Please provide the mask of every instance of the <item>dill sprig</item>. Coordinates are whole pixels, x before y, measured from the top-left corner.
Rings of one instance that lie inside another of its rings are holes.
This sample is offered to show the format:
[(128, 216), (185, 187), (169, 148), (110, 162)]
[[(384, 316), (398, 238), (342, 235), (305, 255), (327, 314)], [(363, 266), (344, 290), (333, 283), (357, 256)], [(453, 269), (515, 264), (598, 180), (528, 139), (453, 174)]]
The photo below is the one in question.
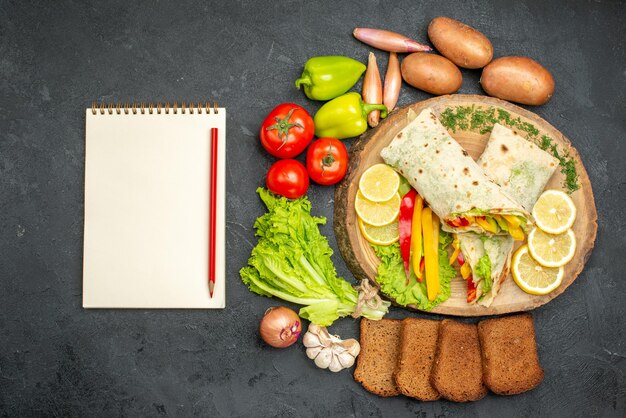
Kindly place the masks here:
[(493, 107), (478, 107), (471, 105), (469, 106), (456, 106), (447, 108), (440, 114), (440, 121), (446, 128), (454, 133), (458, 130), (468, 130), (477, 131), (482, 134), (491, 132), (495, 123), (499, 123), (510, 128), (526, 132), (527, 138), (537, 144), (541, 149), (549, 152), (559, 161), (561, 172), (565, 177), (563, 185), (570, 194), (580, 188), (579, 177), (576, 168), (576, 161), (567, 151), (559, 152), (558, 148), (553, 139), (547, 135), (539, 136), (539, 131), (533, 124), (524, 121), (519, 117), (512, 117), (509, 111)]

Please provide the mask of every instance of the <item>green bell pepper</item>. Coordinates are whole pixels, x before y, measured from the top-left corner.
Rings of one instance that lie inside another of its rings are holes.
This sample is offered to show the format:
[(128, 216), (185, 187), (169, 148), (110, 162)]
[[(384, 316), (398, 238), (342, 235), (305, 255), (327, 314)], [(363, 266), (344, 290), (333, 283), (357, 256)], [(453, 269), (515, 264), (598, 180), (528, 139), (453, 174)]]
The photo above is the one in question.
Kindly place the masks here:
[(309, 99), (324, 101), (333, 99), (347, 92), (350, 88), (354, 86), (366, 69), (364, 64), (348, 57), (340, 56), (320, 56), (309, 59), (305, 64), (304, 70), (300, 78), (295, 81), (295, 84), (298, 89), (303, 85), (305, 94)]
[(324, 104), (317, 112), (314, 117), (315, 134), (318, 138), (325, 137), (331, 137), (339, 139), (344, 139), (359, 136), (367, 130), (367, 116), (371, 111), (380, 110), (382, 119), (387, 116), (387, 107), (381, 104), (368, 104), (363, 102), (359, 93), (351, 92), (338, 97)]

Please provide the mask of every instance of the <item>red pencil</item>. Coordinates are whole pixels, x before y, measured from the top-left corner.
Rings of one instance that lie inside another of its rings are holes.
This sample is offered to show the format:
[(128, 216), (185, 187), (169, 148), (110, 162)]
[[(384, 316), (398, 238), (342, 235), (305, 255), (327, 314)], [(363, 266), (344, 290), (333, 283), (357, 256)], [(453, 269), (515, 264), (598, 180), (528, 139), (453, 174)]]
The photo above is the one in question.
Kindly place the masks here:
[(209, 274), (208, 281), (210, 296), (212, 298), (213, 292), (215, 285), (216, 234), (216, 198), (217, 180), (218, 136), (218, 128), (211, 128), (211, 150), (210, 173), (210, 204), (209, 223)]

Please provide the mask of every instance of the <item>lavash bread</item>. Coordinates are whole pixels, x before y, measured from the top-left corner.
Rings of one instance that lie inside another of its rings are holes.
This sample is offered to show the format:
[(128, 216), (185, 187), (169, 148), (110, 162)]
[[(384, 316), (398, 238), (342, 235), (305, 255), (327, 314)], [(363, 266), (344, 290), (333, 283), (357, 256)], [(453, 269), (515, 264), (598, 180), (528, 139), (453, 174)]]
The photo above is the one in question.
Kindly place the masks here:
[[(549, 180), (558, 166), (558, 160), (521, 136), (515, 131), (496, 123), (493, 128), (485, 150), (476, 163), (484, 170), (486, 175), (501, 187), (503, 191), (530, 212), (533, 206)], [(477, 290), (477, 297), (474, 302), (484, 306), (490, 306), (496, 296), (503, 281), (508, 275), (513, 247), (513, 240), (510, 236), (500, 237), (492, 237), (488, 246), (483, 243), (484, 237), (469, 233), (457, 235), (465, 260), (469, 261), (473, 272), (478, 259), (486, 252), (490, 256), (493, 287), (489, 292), (483, 292), (483, 283), (477, 283), (479, 280), (474, 273), (473, 277)]]
[(440, 321), (412, 318), (407, 318), (402, 321), (399, 356), (394, 377), (397, 387), (402, 394), (423, 401), (432, 401), (440, 398), (439, 394), (430, 383), (430, 377), (436, 350)]
[(431, 384), (443, 397), (451, 401), (458, 402), (476, 401), (484, 397), (488, 391), (483, 382), (482, 373), (481, 349), (476, 324), (467, 324), (450, 320), (443, 320), (440, 325), (437, 351), (431, 375)]
[(493, 128), (485, 149), (477, 163), (482, 168), (486, 175), (494, 181), (510, 196), (527, 210), (531, 212), (535, 203), (559, 165), (559, 161), (554, 157), (531, 142), (522, 137), (515, 131), (496, 123)]
[(542, 382), (544, 375), (544, 370), (540, 365), (536, 345), (536, 340), (533, 319), (529, 313), (510, 316), (481, 321), (478, 325), (478, 332), (482, 349), (482, 357), (483, 379), (488, 388), (493, 392), (500, 395), (513, 395), (528, 391), (534, 388)]
[[(380, 154), (384, 161), (402, 175), (418, 192), (442, 221), (442, 229), (449, 232), (470, 232), (487, 233), (477, 222), (465, 227), (454, 227), (444, 221), (455, 217), (459, 214), (508, 214), (524, 217), (530, 226), (532, 219), (530, 215), (523, 207), (502, 191), (500, 187), (488, 178), (483, 171), (467, 152), (450, 135), (430, 108), (427, 108), (398, 133), (387, 147), (381, 150)], [(501, 231), (500, 235), (506, 235), (507, 231)]]
[[(490, 306), (494, 299), (497, 295), (502, 284), (509, 272), (511, 258), (514, 242), (513, 238), (509, 236), (492, 236), (490, 237), (473, 233), (458, 234), (461, 251), (464, 257), (465, 262), (469, 263), (473, 273), (472, 278), (475, 284), (477, 291), (476, 298), (472, 303), (477, 303), (483, 306)], [(491, 278), (492, 284), (491, 289), (486, 291), (484, 280), (476, 275), (475, 269), (480, 259), (485, 253), (489, 256), (491, 267)]]
[(400, 391), (393, 378), (400, 349), (400, 335), (402, 324), (402, 320), (383, 319), (376, 321), (363, 318), (360, 324), (360, 339), (361, 351), (357, 359), (357, 366), (354, 372), (354, 379), (361, 384), (368, 391), (382, 397), (388, 397), (400, 395)]

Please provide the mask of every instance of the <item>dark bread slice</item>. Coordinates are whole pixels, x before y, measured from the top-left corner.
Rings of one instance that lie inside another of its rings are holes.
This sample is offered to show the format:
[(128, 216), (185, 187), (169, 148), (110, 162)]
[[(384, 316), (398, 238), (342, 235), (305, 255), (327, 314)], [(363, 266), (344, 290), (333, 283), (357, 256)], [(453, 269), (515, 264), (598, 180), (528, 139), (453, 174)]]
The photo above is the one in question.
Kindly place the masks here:
[(460, 402), (475, 401), (484, 397), (488, 393), (482, 379), (481, 351), (476, 324), (467, 324), (449, 320), (443, 320), (440, 326), (437, 350), (431, 376), (431, 384), (443, 397), (451, 401)]
[(497, 394), (504, 395), (510, 395), (522, 393), (531, 390), (542, 382), (544, 375), (544, 371), (539, 362), (533, 319), (530, 314), (520, 314), (511, 316), (481, 321), (478, 325), (478, 329), (482, 350), (483, 379), (490, 390)]
[(354, 379), (370, 392), (383, 397), (398, 396), (400, 392), (394, 381), (393, 376), (396, 367), (400, 344), (400, 333), (402, 321), (396, 320), (384, 319), (377, 321), (362, 319), (360, 326), (360, 340), (361, 350), (357, 360), (357, 366), (354, 373)]
[(403, 395), (415, 398), (422, 401), (431, 401), (439, 399), (440, 395), (432, 386), (430, 382), (431, 371), (437, 346), (439, 327), (439, 321), (413, 318), (407, 318), (402, 321), (400, 341), (400, 350), (397, 367), (394, 376), (396, 384)]

